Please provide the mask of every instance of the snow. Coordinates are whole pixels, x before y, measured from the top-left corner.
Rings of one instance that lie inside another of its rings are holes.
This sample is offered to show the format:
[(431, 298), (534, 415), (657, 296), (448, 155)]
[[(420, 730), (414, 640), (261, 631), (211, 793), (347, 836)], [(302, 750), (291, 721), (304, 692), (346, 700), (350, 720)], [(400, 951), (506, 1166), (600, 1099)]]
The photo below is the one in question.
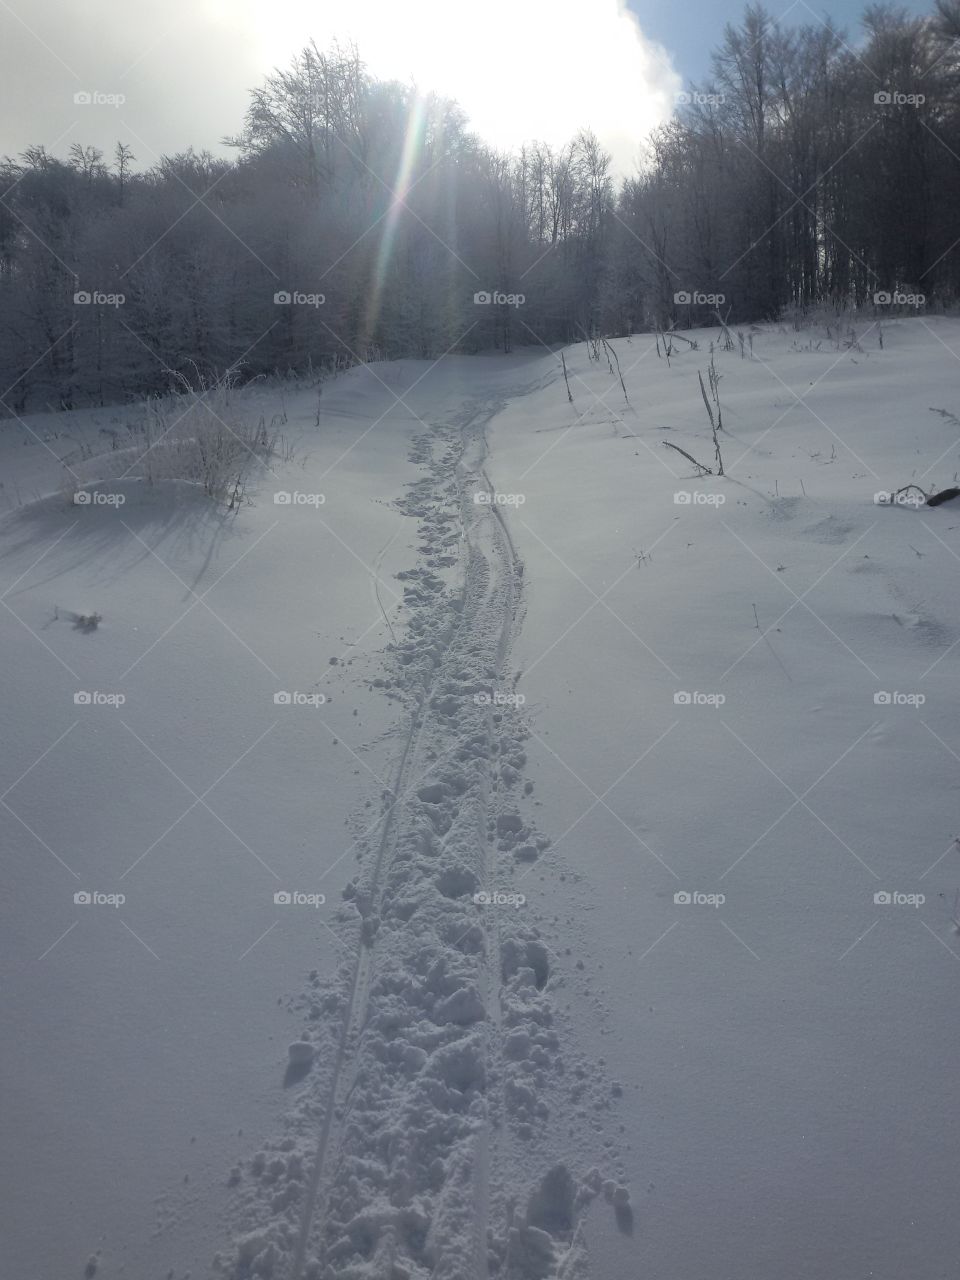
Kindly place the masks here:
[[(756, 362), (718, 354), (727, 477), (695, 479), (685, 461), (659, 445), (668, 438), (709, 464), (713, 449), (695, 375), (708, 362), (708, 334), (665, 366), (646, 337), (616, 344), (635, 412), (625, 406), (619, 384), (580, 347), (568, 359), (575, 402), (565, 413), (563, 383), (511, 404), (492, 429), (491, 479), (527, 500), (507, 517), (525, 568), (526, 620), (512, 655), (530, 711), (529, 769), (553, 845), (516, 886), (557, 913), (588, 976), (569, 1004), (581, 1033), (597, 1036), (611, 1073), (624, 1084), (625, 1166), (639, 1225), (635, 1237), (611, 1233), (602, 1215), (587, 1223), (594, 1275), (947, 1274), (955, 1249), (948, 1154), (957, 1137), (948, 1076), (957, 1038), (948, 1016), (959, 950), (949, 912), (958, 881), (955, 695), (959, 511), (875, 507), (873, 493), (915, 481), (930, 489), (953, 483), (960, 432), (928, 408), (952, 408), (960, 325), (930, 318), (861, 337), (862, 350), (803, 350), (811, 337), (767, 329), (755, 335)], [(877, 890), (925, 894), (920, 908), (874, 905)], [(723, 496), (724, 505), (674, 505), (675, 491)], [(674, 903), (675, 892), (726, 896), (722, 906)], [(924, 704), (875, 705), (878, 692), (925, 696)], [(724, 696), (725, 703), (674, 704), (676, 692)]]
[[(960, 950), (952, 917), (957, 884), (955, 675), (959, 509), (875, 505), (874, 494), (914, 482), (929, 490), (955, 483), (960, 427), (950, 420), (960, 321), (932, 318), (859, 329), (858, 343), (758, 326), (751, 359), (717, 349), (725, 476), (697, 476), (666, 439), (710, 465), (714, 453), (699, 388), (716, 330), (664, 361), (647, 335), (615, 342), (630, 399), (584, 344), (566, 351), (573, 405), (552, 352), (356, 369), (315, 392), (283, 390), (291, 454), (259, 472), (239, 513), (219, 510), (192, 485), (119, 480), (97, 441), (118, 409), (38, 417), (0, 434), (6, 513), (0, 521), (2, 697), (4, 898), (4, 1254), (16, 1274), (196, 1275), (298, 1277), (766, 1276), (776, 1274), (946, 1275), (957, 1248), (952, 1214), (951, 1002)], [(124, 501), (72, 503), (54, 454), (68, 435), (82, 483)], [(279, 389), (259, 386), (240, 395), (253, 416), (278, 412)]]
[[(390, 422), (362, 441), (358, 424), (331, 416), (322, 438), (311, 441), (288, 470), (295, 485), (328, 490), (322, 511), (273, 505), (274, 476), (264, 475), (255, 505), (227, 518), (190, 491), (179, 504), (148, 494), (119, 508), (73, 508), (57, 497), (13, 512), (0, 525), (4, 561), (2, 642), (6, 670), (19, 674), (3, 691), (4, 757), (2, 824), (5, 855), (6, 1025), (3, 1084), (17, 1128), (7, 1149), (10, 1266), (30, 1274), (42, 1239), (44, 1273), (70, 1274), (95, 1246), (103, 1248), (99, 1275), (203, 1270), (217, 1248), (229, 1168), (281, 1124), (288, 1042), (300, 1026), (287, 1007), (292, 987), (312, 969), (335, 970), (343, 949), (327, 907), (274, 903), (274, 892), (325, 893), (332, 904), (356, 864), (348, 825), (385, 772), (395, 707), (355, 678), (388, 638), (368, 575), (332, 532), (370, 564), (392, 538), (383, 562), (386, 585), (409, 553), (397, 516), (383, 501), (403, 463), (410, 424)], [(84, 890), (126, 893), (124, 907), (73, 906), (73, 893)], [(96, 633), (79, 632), (63, 616), (66, 607), (102, 614)], [(325, 693), (322, 706), (273, 704), (279, 690)], [(77, 690), (124, 695), (124, 705), (73, 705)], [(69, 1207), (53, 1233), (44, 1226), (50, 1202)], [(320, 478), (350, 448), (333, 484)]]

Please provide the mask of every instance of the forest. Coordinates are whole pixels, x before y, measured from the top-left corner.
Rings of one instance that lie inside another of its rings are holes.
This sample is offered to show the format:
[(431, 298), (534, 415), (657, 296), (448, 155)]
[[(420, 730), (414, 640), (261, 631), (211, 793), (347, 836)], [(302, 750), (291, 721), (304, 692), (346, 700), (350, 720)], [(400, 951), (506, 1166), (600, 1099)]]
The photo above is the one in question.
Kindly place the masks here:
[(105, 403), (197, 385), (228, 372), (235, 378), (326, 372), (370, 359), (423, 358), (705, 324), (781, 320), (819, 306), (911, 313), (951, 307), (960, 287), (957, 245), (960, 197), (960, 0), (940, 0), (927, 18), (874, 5), (851, 36), (824, 22), (786, 28), (756, 5), (726, 29), (706, 81), (679, 95), (674, 117), (654, 131), (634, 174), (616, 175), (599, 140), (587, 129), (560, 148), (533, 141), (515, 154), (497, 153), (474, 134), (458, 104), (371, 77), (357, 49), (311, 44), (252, 93), (245, 117), (221, 154), (192, 149), (139, 169), (133, 148), (119, 141), (112, 156), (77, 142), (61, 160), (39, 144), (0, 165), (0, 415)]

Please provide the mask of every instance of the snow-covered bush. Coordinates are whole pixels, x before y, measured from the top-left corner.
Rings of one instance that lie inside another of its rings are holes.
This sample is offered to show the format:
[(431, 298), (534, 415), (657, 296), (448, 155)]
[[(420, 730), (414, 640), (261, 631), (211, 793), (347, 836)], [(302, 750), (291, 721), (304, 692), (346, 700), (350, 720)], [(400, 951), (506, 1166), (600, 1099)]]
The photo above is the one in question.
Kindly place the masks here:
[(267, 462), (277, 451), (283, 415), (275, 415), (268, 427), (263, 415), (255, 422), (243, 410), (232, 395), (236, 371), (231, 370), (211, 381), (198, 376), (198, 386), (150, 400), (146, 407), (146, 430), (137, 461), (127, 474), (136, 474), (150, 484), (163, 480), (183, 480), (201, 485), (207, 494), (219, 500), (230, 500), (231, 507), (240, 501), (252, 465)]

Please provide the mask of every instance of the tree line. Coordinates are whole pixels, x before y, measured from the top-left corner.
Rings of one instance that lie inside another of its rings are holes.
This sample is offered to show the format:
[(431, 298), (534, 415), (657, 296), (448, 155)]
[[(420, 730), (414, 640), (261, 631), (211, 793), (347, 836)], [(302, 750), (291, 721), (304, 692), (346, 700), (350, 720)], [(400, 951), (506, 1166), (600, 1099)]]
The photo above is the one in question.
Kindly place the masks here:
[(616, 183), (609, 156), (588, 129), (561, 148), (534, 142), (514, 154), (498, 153), (473, 134), (457, 104), (369, 76), (355, 48), (309, 46), (253, 92), (230, 158), (188, 150), (141, 171), (130, 148), (118, 143), (113, 156), (79, 143), (61, 160), (38, 145), (0, 165), (0, 413), (124, 400), (230, 372), (237, 377), (326, 372), (361, 360), (467, 352), (709, 322), (718, 310), (731, 323), (776, 318), (791, 309), (950, 306), (957, 296), (960, 189), (960, 0), (939, 0), (932, 15), (917, 18), (879, 5), (866, 9), (855, 45), (827, 21), (785, 29), (756, 5), (726, 29), (707, 80), (681, 95), (674, 116), (652, 134), (638, 172)]

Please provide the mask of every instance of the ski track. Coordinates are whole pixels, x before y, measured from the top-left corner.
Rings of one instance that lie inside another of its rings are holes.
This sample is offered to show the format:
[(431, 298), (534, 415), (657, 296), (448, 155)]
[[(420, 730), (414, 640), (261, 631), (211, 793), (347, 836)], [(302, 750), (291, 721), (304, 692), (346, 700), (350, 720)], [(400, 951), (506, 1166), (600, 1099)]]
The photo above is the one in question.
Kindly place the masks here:
[[(551, 956), (539, 933), (513, 902), (478, 903), (476, 894), (510, 894), (511, 876), (529, 868), (550, 844), (519, 812), (525, 733), (507, 669), (511, 641), (520, 622), (522, 569), (502, 513), (493, 497), (486, 469), (485, 427), (497, 405), (465, 408), (456, 422), (433, 425), (415, 440), (410, 458), (424, 469), (397, 506), (419, 521), (419, 564), (401, 574), (407, 618), (400, 643), (389, 646), (390, 682), (410, 705), (409, 724), (377, 828), (358, 838), (361, 871), (347, 889), (339, 923), (356, 959), (331, 980), (311, 973), (311, 988), (290, 1007), (308, 1012), (304, 1038), (314, 1044), (317, 1064), (282, 1137), (230, 1174), (237, 1191), (233, 1249), (214, 1258), (214, 1271), (237, 1280), (260, 1276), (289, 1280), (518, 1280), (583, 1275), (582, 1210), (602, 1188), (611, 1201), (616, 1187), (594, 1168), (580, 1179), (543, 1149), (550, 1097), (561, 1086), (564, 1068), (556, 1011), (550, 996)], [(581, 1156), (590, 1142), (580, 1136), (572, 1147)], [(541, 1176), (528, 1178), (534, 1152)]]

